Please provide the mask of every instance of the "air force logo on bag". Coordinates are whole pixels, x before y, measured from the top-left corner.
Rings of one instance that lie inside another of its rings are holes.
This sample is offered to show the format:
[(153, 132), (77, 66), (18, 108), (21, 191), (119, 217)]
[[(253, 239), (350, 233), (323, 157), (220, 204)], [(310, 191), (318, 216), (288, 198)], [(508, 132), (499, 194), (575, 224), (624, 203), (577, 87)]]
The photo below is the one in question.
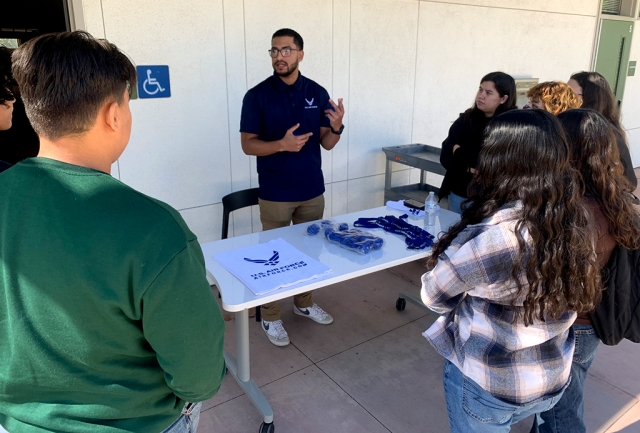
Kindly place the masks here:
[[(279, 237), (262, 244), (251, 245), (233, 250), (220, 252), (214, 255), (215, 261), (244, 283), (254, 294), (259, 295), (270, 292), (279, 288), (288, 286), (314, 278), (323, 277), (332, 271), (329, 267), (311, 258)], [(299, 106), (306, 105), (303, 101)]]
[(263, 264), (266, 266), (274, 266), (278, 264), (279, 262), (279, 255), (278, 251), (273, 251), (273, 256), (267, 260), (259, 259), (254, 259), (244, 258), (244, 260), (250, 262), (259, 264)]
[(306, 109), (312, 109), (317, 108), (317, 105), (313, 105), (314, 99), (315, 98), (311, 98), (310, 100), (305, 98), (307, 105), (305, 108)]
[[(244, 260), (258, 265), (271, 266), (272, 268), (267, 269), (262, 272), (257, 272), (249, 276), (255, 280), (283, 273), (292, 271), (299, 268), (308, 266), (306, 262), (302, 260), (276, 267), (281, 260), (279, 251), (273, 250), (273, 255), (268, 259), (251, 259), (244, 256)], [(286, 264), (291, 260), (284, 257), (283, 259)]]

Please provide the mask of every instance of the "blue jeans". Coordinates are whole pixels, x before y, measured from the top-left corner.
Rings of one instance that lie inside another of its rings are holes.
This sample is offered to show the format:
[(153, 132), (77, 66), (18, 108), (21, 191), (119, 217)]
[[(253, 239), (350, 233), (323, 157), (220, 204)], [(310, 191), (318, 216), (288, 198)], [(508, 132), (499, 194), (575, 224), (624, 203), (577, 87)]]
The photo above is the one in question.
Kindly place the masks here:
[(586, 428), (584, 421), (584, 401), (583, 397), (584, 385), (587, 376), (587, 372), (594, 359), (600, 341), (594, 331), (592, 326), (577, 324), (573, 325), (575, 335), (575, 350), (571, 369), (572, 379), (563, 396), (555, 407), (540, 414), (541, 423), (536, 419), (530, 433), (586, 433)]
[(472, 380), (463, 375), (459, 369), (449, 361), (445, 359), (444, 370), (444, 388), (451, 433), (480, 433), (509, 432), (512, 425), (529, 416), (549, 409), (561, 399), (562, 392), (557, 394), (542, 401), (526, 405), (514, 405), (498, 399), (482, 388)]
[(461, 204), (466, 198), (455, 194), (451, 191), (449, 194), (449, 210), (458, 214), (462, 214)]
[(196, 433), (198, 425), (202, 403), (201, 402), (193, 404), (189, 411), (187, 408), (188, 402), (181, 415), (175, 422), (165, 429), (162, 433)]

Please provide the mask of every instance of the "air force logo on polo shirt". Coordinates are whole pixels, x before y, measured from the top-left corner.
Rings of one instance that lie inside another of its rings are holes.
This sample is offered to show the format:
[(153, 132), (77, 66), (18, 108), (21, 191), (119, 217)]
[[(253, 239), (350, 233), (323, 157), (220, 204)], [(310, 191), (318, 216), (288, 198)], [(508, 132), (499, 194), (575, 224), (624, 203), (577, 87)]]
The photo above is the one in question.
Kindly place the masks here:
[(310, 100), (305, 98), (307, 105), (305, 108), (306, 109), (313, 109), (318, 107), (315, 105), (313, 105), (314, 99), (315, 98), (311, 98)]

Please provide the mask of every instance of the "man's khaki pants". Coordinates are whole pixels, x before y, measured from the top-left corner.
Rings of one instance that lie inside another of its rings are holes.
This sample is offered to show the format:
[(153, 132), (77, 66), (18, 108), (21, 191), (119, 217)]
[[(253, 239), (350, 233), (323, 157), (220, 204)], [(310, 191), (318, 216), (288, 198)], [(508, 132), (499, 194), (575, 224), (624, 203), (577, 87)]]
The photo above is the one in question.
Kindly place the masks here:
[[(260, 217), (263, 231), (288, 226), (293, 222), (294, 225), (311, 221), (317, 220), (322, 218), (325, 204), (323, 194), (310, 200), (299, 202), (277, 202), (259, 199)], [(273, 321), (280, 320), (281, 316), (280, 307), (275, 301), (261, 306), (261, 315), (263, 320), (268, 321)], [(306, 292), (294, 296), (294, 304), (300, 308), (307, 308), (313, 305), (312, 292)]]

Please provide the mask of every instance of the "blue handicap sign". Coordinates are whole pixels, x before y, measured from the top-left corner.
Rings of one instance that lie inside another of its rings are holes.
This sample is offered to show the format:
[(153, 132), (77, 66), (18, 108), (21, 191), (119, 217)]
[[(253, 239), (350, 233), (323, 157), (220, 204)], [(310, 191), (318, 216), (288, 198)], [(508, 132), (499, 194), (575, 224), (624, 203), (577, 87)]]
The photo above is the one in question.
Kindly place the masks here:
[(151, 98), (167, 98), (171, 96), (169, 72), (169, 69), (167, 65), (144, 65), (136, 67), (138, 82), (138, 95), (140, 99)]

